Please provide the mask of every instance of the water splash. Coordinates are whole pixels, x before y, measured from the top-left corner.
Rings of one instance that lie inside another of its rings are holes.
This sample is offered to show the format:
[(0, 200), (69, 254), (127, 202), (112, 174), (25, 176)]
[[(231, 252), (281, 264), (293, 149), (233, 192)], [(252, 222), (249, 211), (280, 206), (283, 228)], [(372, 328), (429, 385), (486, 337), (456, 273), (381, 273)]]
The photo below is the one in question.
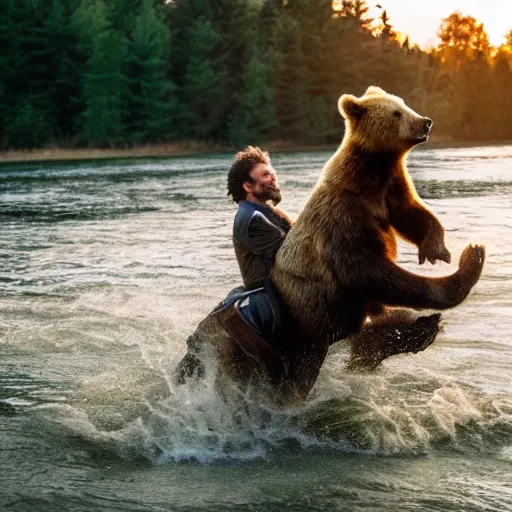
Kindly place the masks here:
[(408, 373), (369, 375), (345, 375), (340, 381), (325, 371), (312, 395), (306, 402), (287, 407), (276, 407), (251, 388), (243, 391), (232, 383), (223, 381), (221, 391), (216, 381), (213, 360), (204, 379), (173, 388), (167, 387), (171, 380), (160, 377), (158, 384), (148, 385), (149, 372), (116, 386), (111, 379), (96, 379), (75, 396), (75, 404), (46, 406), (41, 411), (50, 434), (77, 439), (88, 444), (91, 450), (105, 451), (123, 458), (143, 459), (155, 464), (186, 461), (209, 463), (230, 460), (234, 461), (265, 460), (275, 453), (291, 450), (338, 451), (345, 453), (412, 456), (426, 454), (433, 450), (480, 451), (495, 450), (512, 442), (512, 419), (505, 403), (501, 404), (479, 391), (453, 381), (447, 381), (425, 373), (414, 375)]

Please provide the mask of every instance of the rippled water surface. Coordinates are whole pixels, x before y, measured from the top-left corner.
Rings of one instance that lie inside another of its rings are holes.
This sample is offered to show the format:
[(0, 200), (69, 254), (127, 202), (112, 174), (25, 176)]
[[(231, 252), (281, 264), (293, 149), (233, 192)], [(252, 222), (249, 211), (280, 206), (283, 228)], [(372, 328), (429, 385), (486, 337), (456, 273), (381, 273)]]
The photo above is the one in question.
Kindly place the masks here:
[[(221, 397), (212, 389), (213, 367), (204, 382), (176, 388), (171, 379), (173, 369), (185, 351), (185, 340), (200, 319), (240, 280), (230, 238), (235, 207), (225, 197), (225, 177), (233, 155), (161, 159), (42, 164), (3, 164), (0, 170), (0, 510), (13, 511), (260, 511), (361, 510), (376, 511), (512, 511), (512, 145), (455, 149), (418, 149), (409, 158), (409, 167), (418, 191), (446, 227), (448, 246), (455, 262), (468, 240), (487, 244), (487, 259), (482, 277), (464, 304), (444, 314), (444, 331), (424, 353), (388, 359), (372, 376), (346, 373), (347, 347), (341, 342), (333, 347), (307, 403), (281, 410), (231, 388)], [(328, 153), (275, 154), (273, 159), (284, 193), (283, 208), (297, 217), (313, 188)], [(455, 265), (418, 266), (416, 248), (401, 244), (400, 263), (414, 272), (439, 276), (455, 270)]]

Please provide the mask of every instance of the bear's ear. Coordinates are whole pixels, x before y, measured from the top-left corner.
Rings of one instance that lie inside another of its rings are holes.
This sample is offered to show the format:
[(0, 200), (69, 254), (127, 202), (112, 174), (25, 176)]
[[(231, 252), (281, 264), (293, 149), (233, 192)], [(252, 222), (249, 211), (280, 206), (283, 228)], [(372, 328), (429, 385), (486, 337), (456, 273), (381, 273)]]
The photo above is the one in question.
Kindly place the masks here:
[(369, 86), (364, 95), (386, 95), (387, 93), (382, 89), (378, 87), (374, 86)]
[(360, 119), (366, 111), (366, 108), (361, 104), (359, 98), (349, 94), (345, 94), (340, 97), (338, 104), (339, 110), (343, 117), (347, 119), (351, 118), (356, 119)]

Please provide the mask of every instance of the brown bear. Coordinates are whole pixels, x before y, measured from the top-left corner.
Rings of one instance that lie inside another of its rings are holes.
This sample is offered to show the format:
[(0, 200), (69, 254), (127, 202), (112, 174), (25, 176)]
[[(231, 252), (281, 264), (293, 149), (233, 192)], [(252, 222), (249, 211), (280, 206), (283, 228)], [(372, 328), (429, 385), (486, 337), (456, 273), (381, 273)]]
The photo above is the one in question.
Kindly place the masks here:
[(441, 278), (428, 278), (412, 274), (396, 265), (397, 234), (419, 247), (419, 262), (441, 260), (450, 262), (450, 254), (444, 244), (444, 231), (440, 223), (418, 198), (406, 168), (407, 153), (416, 145), (428, 139), (432, 121), (415, 113), (401, 99), (375, 87), (370, 87), (361, 98), (346, 94), (339, 99), (339, 110), (345, 119), (346, 129), (342, 144), (327, 163), (310, 198), (277, 254), (271, 278), (288, 310), (289, 325), (294, 325), (298, 341), (285, 349), (292, 359), (290, 375), (300, 395), (306, 395), (313, 385), (330, 343), (350, 336), (352, 357), (350, 366), (357, 366), (359, 360), (370, 367), (389, 355), (400, 352), (400, 341), (391, 335), (397, 327), (404, 328), (404, 333), (431, 341), (433, 332), (429, 331), (427, 318), (417, 320), (402, 309), (385, 309), (389, 306), (422, 309), (444, 309), (454, 307), (465, 298), (480, 276), (485, 256), (483, 246), (469, 246), (462, 252), (457, 273)]
[(484, 246), (467, 246), (461, 255), (458, 270), (447, 277), (429, 278), (416, 275), (396, 266), (397, 234), (419, 247), (419, 262), (451, 259), (444, 243), (444, 231), (440, 223), (418, 198), (404, 163), (409, 150), (429, 137), (432, 121), (415, 113), (401, 99), (371, 86), (361, 98), (343, 94), (339, 101), (339, 109), (346, 121), (346, 131), (340, 147), (326, 164), (309, 200), (279, 250), (268, 284), (268, 292), (277, 296), (281, 306), (280, 327), (267, 346), (263, 346), (244, 332), (229, 328), (224, 312), (210, 314), (202, 323), (196, 349), (206, 342), (216, 347), (223, 369), (239, 380), (263, 375), (280, 397), (306, 397), (313, 386), (331, 344), (342, 339), (350, 340), (351, 354), (349, 364), (351, 368), (373, 369), (385, 358), (398, 353), (422, 350), (433, 341), (439, 329), (439, 313), (419, 318), (408, 309), (444, 309), (454, 307), (464, 299), (479, 278), (485, 258)]

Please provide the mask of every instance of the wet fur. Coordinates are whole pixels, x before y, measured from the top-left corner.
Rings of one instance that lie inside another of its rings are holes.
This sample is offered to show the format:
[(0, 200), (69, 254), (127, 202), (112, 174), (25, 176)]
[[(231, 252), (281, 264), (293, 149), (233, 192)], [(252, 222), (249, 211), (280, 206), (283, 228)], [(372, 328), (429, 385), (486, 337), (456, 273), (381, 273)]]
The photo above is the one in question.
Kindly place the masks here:
[[(372, 87), (361, 99), (346, 95), (340, 99), (340, 110), (346, 119), (347, 130), (341, 146), (325, 166), (320, 179), (303, 211), (278, 252), (271, 278), (280, 293), (287, 308), (293, 333), (282, 348), (293, 362), (290, 377), (302, 394), (307, 394), (309, 385), (315, 381), (323, 361), (322, 357), (331, 343), (347, 337), (351, 339), (352, 353), (349, 367), (365, 366), (365, 361), (378, 361), (385, 354), (392, 355), (393, 350), (382, 348), (390, 346), (389, 323), (402, 330), (402, 342), (396, 344), (394, 353), (422, 350), (424, 340), (432, 342), (439, 329), (440, 314), (421, 320), (411, 314), (406, 316), (389, 307), (424, 309), (446, 309), (456, 306), (465, 298), (480, 276), (484, 258), (484, 247), (470, 245), (462, 254), (458, 271), (446, 277), (430, 278), (413, 274), (396, 265), (397, 235), (418, 246), (420, 261), (451, 260), (444, 243), (444, 231), (439, 221), (418, 197), (406, 168), (407, 153), (424, 135), (426, 120), (404, 105), (403, 101)], [(402, 344), (409, 334), (409, 347)], [(375, 128), (375, 111), (379, 122)], [(396, 110), (401, 112), (401, 118), (395, 115)], [(373, 321), (365, 324), (368, 317)], [(389, 118), (380, 122), (382, 116)]]
[[(425, 137), (427, 120), (406, 107), (402, 100), (371, 86), (362, 98), (346, 95), (339, 100), (340, 111), (346, 120), (346, 132), (341, 145), (324, 167), (321, 177), (305, 207), (278, 252), (271, 278), (283, 301), (285, 326), (273, 344), (283, 357), (283, 374), (272, 379), (271, 387), (281, 395), (305, 398), (313, 386), (331, 344), (342, 339), (350, 339), (351, 355), (348, 365), (351, 370), (373, 370), (387, 357), (395, 354), (422, 350), (434, 340), (440, 328), (440, 313), (421, 317), (410, 309), (445, 309), (454, 307), (465, 298), (480, 276), (485, 256), (483, 246), (468, 246), (461, 254), (458, 271), (445, 277), (431, 278), (415, 275), (396, 265), (397, 235), (418, 246), (419, 261), (451, 260), (444, 243), (444, 231), (439, 221), (418, 197), (406, 168), (407, 152)], [(247, 380), (260, 373), (262, 366), (234, 340), (222, 336), (215, 341), (224, 368), (239, 380)]]

